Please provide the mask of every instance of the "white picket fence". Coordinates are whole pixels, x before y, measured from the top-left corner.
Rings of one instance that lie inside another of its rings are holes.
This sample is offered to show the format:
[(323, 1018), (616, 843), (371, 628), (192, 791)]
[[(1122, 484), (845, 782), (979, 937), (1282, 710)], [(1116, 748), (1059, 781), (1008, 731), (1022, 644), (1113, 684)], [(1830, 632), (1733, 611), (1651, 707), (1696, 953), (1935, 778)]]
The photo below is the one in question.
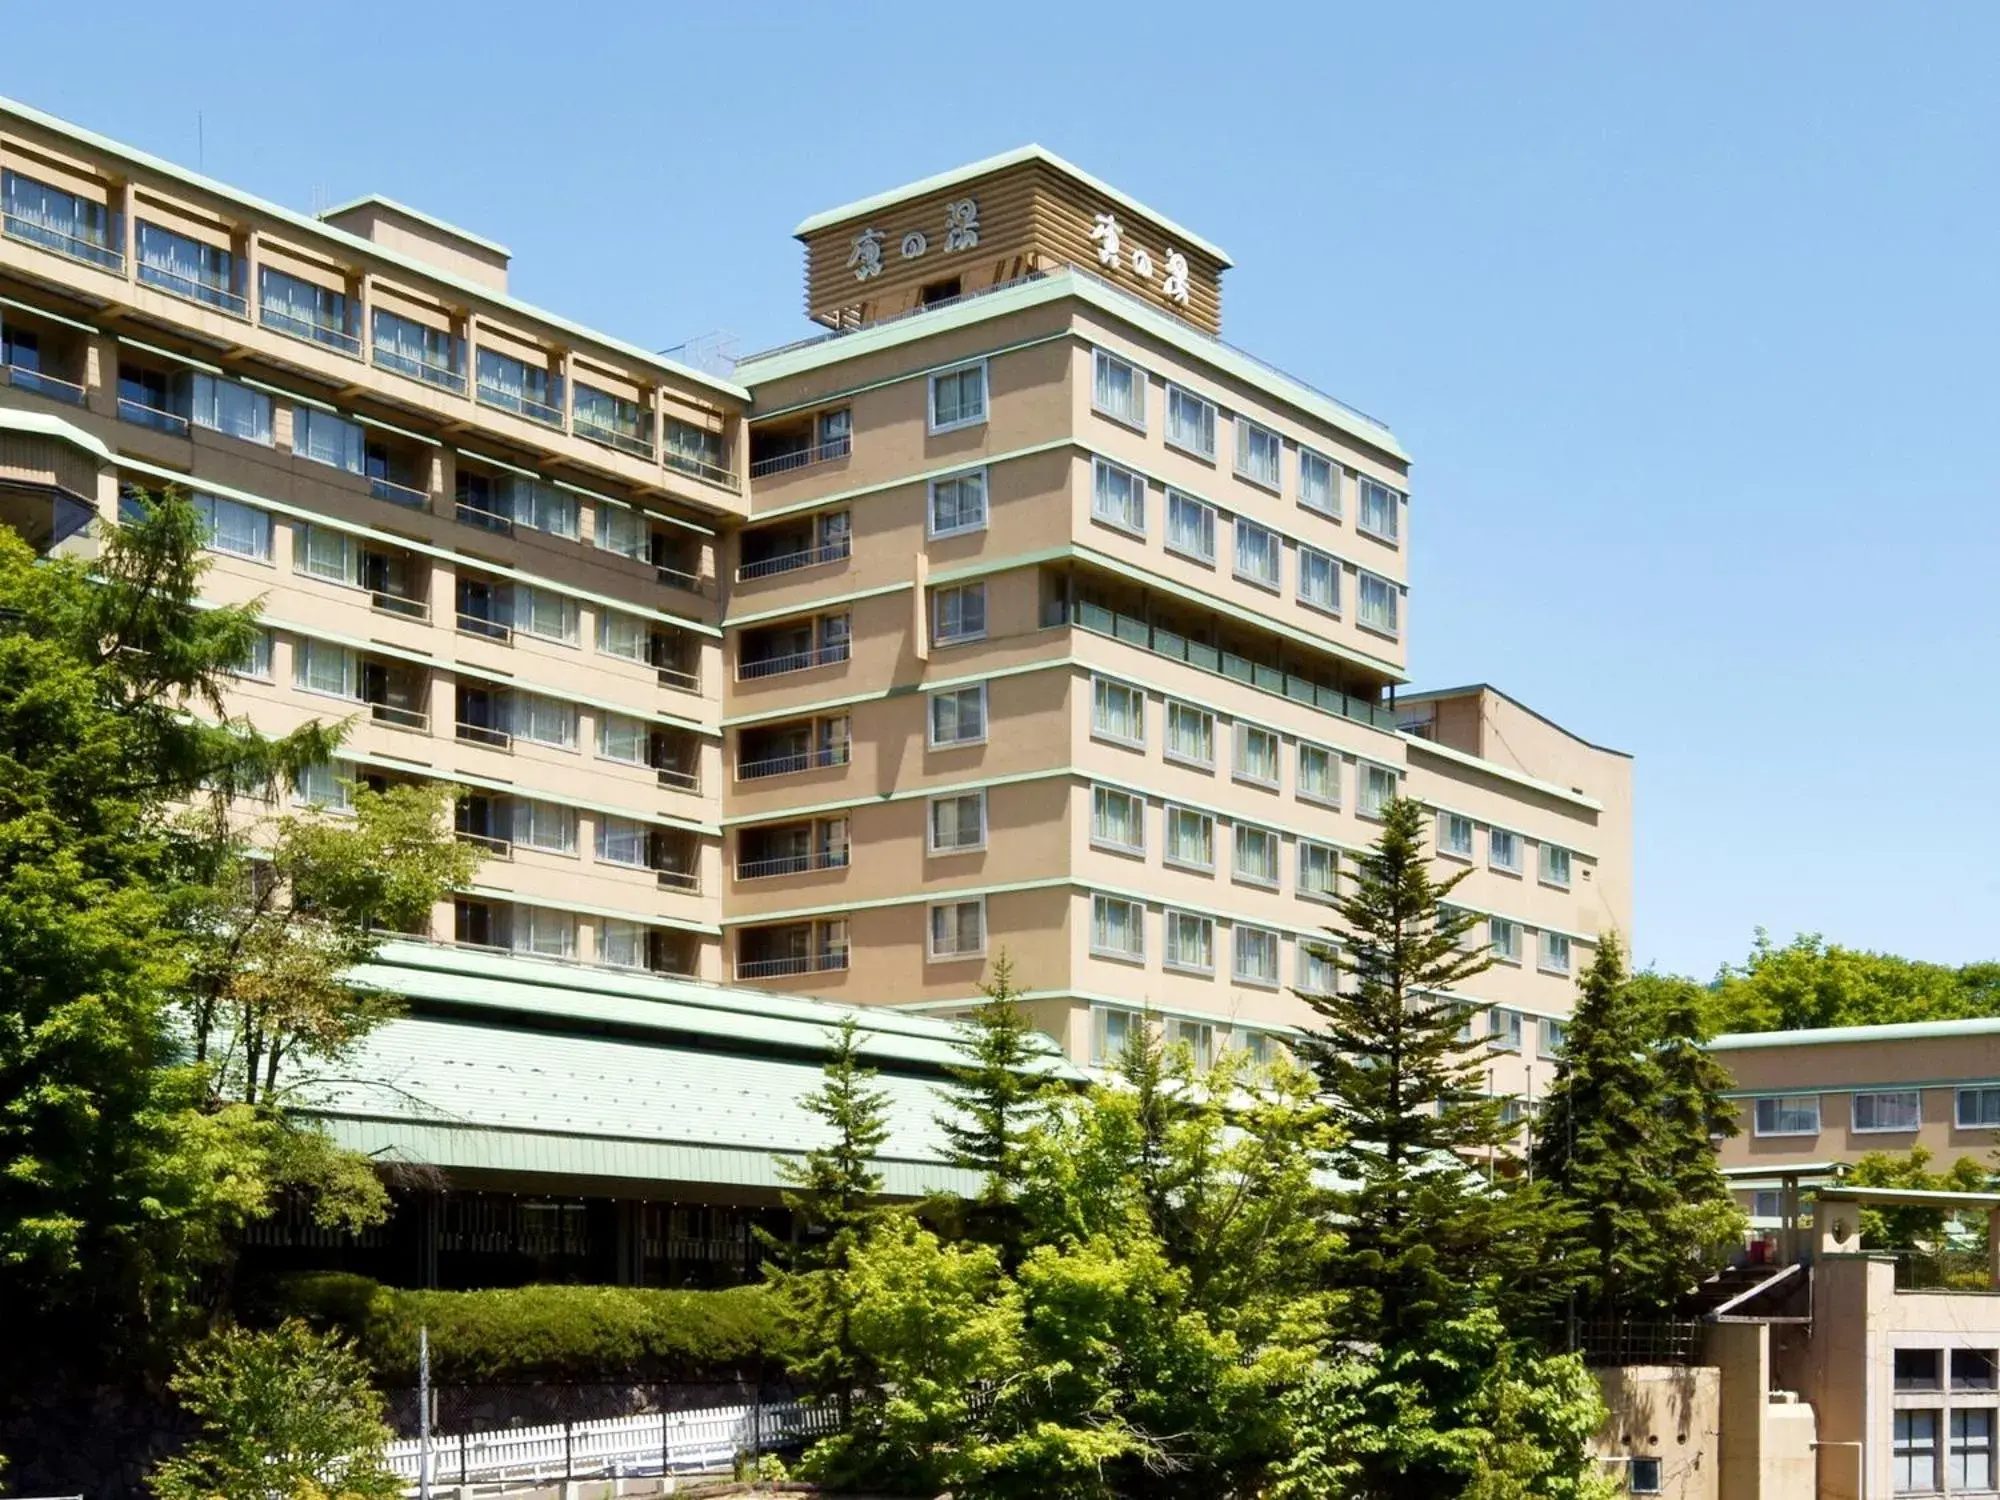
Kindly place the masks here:
[[(729, 1468), (739, 1454), (795, 1444), (836, 1431), (836, 1410), (792, 1402), (758, 1407), (748, 1405), (553, 1424), (471, 1433), (434, 1433), (430, 1439), (432, 1484), (649, 1475)], [(389, 1468), (413, 1482), (419, 1477), (420, 1442), (408, 1439), (389, 1445), (385, 1455)]]

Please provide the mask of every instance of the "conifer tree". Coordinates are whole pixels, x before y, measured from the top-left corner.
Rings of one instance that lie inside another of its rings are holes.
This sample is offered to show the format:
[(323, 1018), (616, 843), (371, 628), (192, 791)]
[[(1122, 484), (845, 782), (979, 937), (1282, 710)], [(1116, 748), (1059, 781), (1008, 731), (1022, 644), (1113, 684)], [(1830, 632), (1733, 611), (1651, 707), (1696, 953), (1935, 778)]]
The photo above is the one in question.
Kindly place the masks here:
[(1657, 998), (1650, 995), (1656, 976), (1646, 975), (1632, 982), (1652, 1016), (1662, 1087), (1658, 1135), (1662, 1173), (1669, 1182), (1673, 1201), (1668, 1228), (1680, 1244), (1681, 1276), (1675, 1295), (1688, 1289), (1740, 1241), (1747, 1222), (1723, 1175), (1714, 1142), (1740, 1133), (1736, 1109), (1725, 1095), (1735, 1084), (1727, 1069), (1706, 1049), (1705, 998), (1692, 982), (1661, 982)]

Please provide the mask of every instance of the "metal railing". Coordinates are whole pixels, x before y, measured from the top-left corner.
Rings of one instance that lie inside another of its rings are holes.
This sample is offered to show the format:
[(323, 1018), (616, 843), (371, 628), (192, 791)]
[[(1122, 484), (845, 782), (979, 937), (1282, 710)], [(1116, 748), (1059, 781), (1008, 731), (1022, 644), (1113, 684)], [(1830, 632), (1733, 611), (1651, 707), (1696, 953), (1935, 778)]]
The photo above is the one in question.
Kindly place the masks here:
[(740, 681), (806, 670), (819, 666), (843, 663), (850, 658), (850, 646), (845, 642), (765, 659), (739, 662), (736, 675)]
[(358, 358), (361, 351), (361, 340), (356, 334), (336, 325), (302, 317), (268, 302), (261, 302), (259, 308), (259, 324), (266, 328), (305, 341), (332, 348)]
[(811, 769), (844, 766), (850, 762), (851, 750), (846, 744), (796, 752), (750, 761), (739, 761), (735, 774), (739, 781), (797, 772)]
[(510, 840), (503, 838), (461, 829), (456, 831), (457, 841), (481, 848), (489, 859), (511, 860), (513, 846)]
[(505, 622), (469, 614), (461, 611), (457, 614), (456, 627), (459, 632), (478, 636), (506, 643), (512, 640), (512, 627)]
[(1961, 1246), (1942, 1246), (1931, 1250), (1899, 1249), (1894, 1252), (1894, 1286), (1897, 1291), (1996, 1291), (1986, 1249)]
[(460, 522), (505, 535), (512, 535), (515, 523), (510, 515), (469, 504), (462, 500), (455, 503), (455, 519)]
[(695, 792), (700, 790), (700, 779), (698, 773), (684, 771), (676, 768), (666, 767), (655, 767), (657, 784), (663, 788)]
[(190, 423), (187, 417), (120, 396), (117, 403), (117, 416), (121, 420), (176, 435), (187, 435)]
[(697, 693), (700, 688), (699, 673), (665, 666), (656, 666), (658, 685)]
[(456, 738), (465, 742), (485, 745), (504, 750), (511, 750), (513, 737), (508, 732), (486, 726), (472, 724), (461, 721), (455, 725)]
[(851, 436), (754, 461), (749, 468), (752, 479), (796, 470), (850, 456), (852, 449)]
[(748, 880), (834, 869), (849, 868), (851, 854), (847, 849), (811, 851), (805, 854), (780, 856), (737, 862), (736, 875), (737, 880)]
[(84, 385), (63, 380), (23, 366), (9, 365), (4, 367), (8, 383), (15, 388), (34, 392), (65, 404), (79, 406), (85, 404), (86, 392)]
[(694, 894), (700, 891), (699, 873), (655, 867), (656, 881), (660, 888)]
[(655, 563), (656, 580), (659, 584), (686, 592), (699, 594), (702, 590), (702, 578), (697, 574), (690, 573), (661, 564)]
[(711, 463), (695, 456), (669, 449), (664, 460), (667, 467), (702, 479), (707, 482), (734, 492), (739, 488), (739, 480), (731, 469)]
[(376, 722), (399, 728), (420, 731), (428, 731), (430, 717), (424, 712), (403, 708), (387, 703), (371, 702), (369, 706), (371, 718)]
[(429, 606), (427, 601), (408, 597), (380, 590), (370, 590), (371, 607), (378, 611), (424, 621), (429, 620)]
[(481, 382), (476, 387), (477, 401), (481, 404), (514, 413), (539, 424), (559, 429), (565, 426), (564, 414), (561, 409), (532, 399), (520, 394)]
[(736, 576), (739, 582), (793, 571), (850, 557), (852, 552), (852, 537), (844, 537), (840, 541), (739, 565)]
[[(123, 248), (113, 248), (108, 241), (81, 237), (51, 225), (10, 212), (4, 215), (4, 232), (7, 236), (110, 271), (121, 272), (124, 264)], [(114, 219), (111, 228), (119, 228), (120, 220)]]
[(432, 363), (393, 349), (386, 349), (378, 345), (372, 351), (372, 361), (375, 366), (462, 395), (466, 391), (467, 378), (464, 372), (449, 366)]
[(764, 959), (738, 959), (733, 970), (738, 979), (844, 971), (849, 967), (849, 952), (845, 946), (816, 954)]
[(404, 485), (380, 476), (370, 476), (370, 491), (373, 496), (412, 509), (428, 509), (430, 496), (426, 490)]
[(137, 268), (137, 280), (182, 299), (216, 308), (238, 318), (248, 320), (248, 303), (245, 297), (228, 286), (183, 274), (168, 267), (141, 259)]
[(579, 416), (572, 419), (572, 431), (575, 436), (651, 461), (655, 458), (655, 445), (651, 439), (617, 429)]
[(1698, 1319), (1601, 1319), (1579, 1324), (1573, 1331), (1573, 1349), (1582, 1355), (1585, 1363), (1594, 1366), (1637, 1365), (1691, 1365), (1700, 1357), (1703, 1325)]

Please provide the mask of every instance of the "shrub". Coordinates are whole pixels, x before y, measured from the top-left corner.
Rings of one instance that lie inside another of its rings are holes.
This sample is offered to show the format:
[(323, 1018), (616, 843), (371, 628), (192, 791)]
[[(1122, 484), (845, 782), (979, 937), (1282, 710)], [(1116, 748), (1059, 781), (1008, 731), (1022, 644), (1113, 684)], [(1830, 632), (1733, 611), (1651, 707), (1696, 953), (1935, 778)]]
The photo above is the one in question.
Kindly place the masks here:
[(280, 1278), (257, 1300), (265, 1317), (299, 1316), (318, 1327), (336, 1327), (351, 1336), (385, 1386), (415, 1384), (419, 1327), (428, 1327), (433, 1381), (451, 1384), (500, 1384), (533, 1381), (726, 1380), (783, 1367), (786, 1362), (779, 1319), (770, 1297), (760, 1285), (708, 1291), (553, 1285), (464, 1292), (402, 1290), (346, 1273), (316, 1273)]

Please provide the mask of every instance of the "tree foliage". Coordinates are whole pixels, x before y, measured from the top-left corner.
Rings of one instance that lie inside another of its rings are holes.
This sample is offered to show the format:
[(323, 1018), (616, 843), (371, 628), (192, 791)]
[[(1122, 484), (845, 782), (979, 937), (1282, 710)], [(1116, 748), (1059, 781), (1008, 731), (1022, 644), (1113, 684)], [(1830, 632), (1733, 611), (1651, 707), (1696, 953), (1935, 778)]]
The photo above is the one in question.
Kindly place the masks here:
[(1710, 987), (1705, 1022), (1709, 1032), (1743, 1032), (1941, 1020), (2000, 1014), (2000, 962), (1981, 962), (1957, 968), (1829, 944), (1818, 934), (1802, 934), (1780, 947), (1760, 928), (1744, 965), (1724, 967)]
[[(1949, 1215), (1939, 1208), (1916, 1205), (1895, 1205), (1862, 1209), (1859, 1215), (1860, 1245), (1871, 1250), (1937, 1250), (1952, 1242), (1969, 1252), (1984, 1249), (1988, 1233), (1987, 1212), (1979, 1209), (1952, 1226)], [(1944, 1171), (1931, 1170), (1933, 1153), (1920, 1145), (1906, 1153), (1868, 1152), (1858, 1159), (1843, 1181), (1854, 1186), (1926, 1191), (1991, 1192), (1992, 1168), (1969, 1156), (1960, 1156)]]

